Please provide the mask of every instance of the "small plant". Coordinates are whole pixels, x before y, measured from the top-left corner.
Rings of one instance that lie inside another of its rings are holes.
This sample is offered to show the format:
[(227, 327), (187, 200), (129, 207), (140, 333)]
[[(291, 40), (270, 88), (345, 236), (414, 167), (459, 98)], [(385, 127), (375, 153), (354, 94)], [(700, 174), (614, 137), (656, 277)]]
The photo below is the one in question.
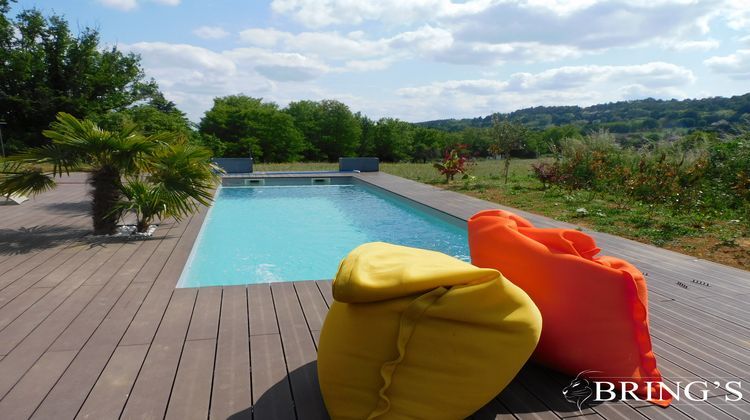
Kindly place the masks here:
[(469, 160), (464, 154), (465, 146), (458, 146), (447, 151), (444, 155), (443, 160), (434, 164), (434, 166), (442, 175), (446, 177), (445, 183), (452, 181), (457, 174), (466, 174), (468, 170)]
[(531, 165), (533, 174), (543, 185), (543, 189), (547, 189), (551, 185), (557, 183), (559, 178), (559, 168), (556, 164), (552, 163), (544, 162), (539, 162)]

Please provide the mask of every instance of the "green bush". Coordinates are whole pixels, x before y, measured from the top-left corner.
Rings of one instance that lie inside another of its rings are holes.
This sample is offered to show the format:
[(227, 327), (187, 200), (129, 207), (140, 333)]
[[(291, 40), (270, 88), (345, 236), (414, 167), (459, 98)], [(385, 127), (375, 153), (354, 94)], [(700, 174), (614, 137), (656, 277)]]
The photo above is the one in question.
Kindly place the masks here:
[(643, 203), (667, 205), (681, 212), (729, 211), (750, 216), (750, 135), (746, 134), (735, 138), (720, 140), (714, 137), (695, 134), (681, 138), (653, 143), (640, 149), (622, 148), (615, 142), (614, 136), (606, 132), (598, 132), (582, 138), (569, 139), (561, 143), (560, 151), (554, 162), (539, 164), (532, 168), (533, 175), (542, 182), (544, 186), (555, 185), (571, 190), (585, 190), (608, 193), (615, 196), (626, 197)]

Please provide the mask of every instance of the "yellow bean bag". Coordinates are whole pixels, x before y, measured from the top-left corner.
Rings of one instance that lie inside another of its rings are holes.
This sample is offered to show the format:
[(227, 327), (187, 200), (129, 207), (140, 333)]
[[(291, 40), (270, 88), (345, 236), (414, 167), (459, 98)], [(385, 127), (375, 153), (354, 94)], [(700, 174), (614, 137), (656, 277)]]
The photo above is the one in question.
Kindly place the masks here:
[(528, 296), (494, 269), (481, 269), (441, 253), (382, 243), (369, 243), (355, 248), (341, 263), (333, 285), (334, 302), (330, 309), (321, 332), (318, 354), (319, 383), (326, 406), (332, 419), (462, 419), (476, 411), (504, 389), (532, 354), (540, 336), (542, 320), (539, 312)]

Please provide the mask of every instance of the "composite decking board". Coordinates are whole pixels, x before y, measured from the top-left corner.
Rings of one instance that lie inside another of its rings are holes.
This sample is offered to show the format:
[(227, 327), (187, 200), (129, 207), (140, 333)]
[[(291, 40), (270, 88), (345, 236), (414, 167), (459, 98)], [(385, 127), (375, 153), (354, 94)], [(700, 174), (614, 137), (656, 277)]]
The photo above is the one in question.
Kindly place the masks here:
[[(171, 280), (174, 275), (176, 260), (178, 261), (179, 257), (176, 252), (181, 239), (195, 216), (182, 223), (173, 223), (164, 227), (167, 231), (155, 253), (156, 259), (162, 263), (156, 265), (145, 271), (136, 277), (135, 281), (152, 283), (157, 281), (161, 277), (167, 277)], [(174, 288), (174, 283), (170, 281), (170, 285)]]
[(750, 319), (747, 319), (742, 316), (736, 316), (731, 312), (732, 308), (720, 301), (719, 302), (707, 300), (709, 298), (696, 298), (690, 299), (679, 296), (672, 295), (657, 287), (650, 287), (649, 294), (657, 299), (662, 298), (664, 302), (675, 302), (691, 308), (696, 311), (696, 316), (714, 318), (720, 319), (729, 326), (735, 326), (738, 332), (745, 335), (750, 331)]
[(251, 336), (269, 334), (279, 334), (279, 327), (276, 315), (270, 284), (256, 284), (247, 286), (248, 299), (249, 321), (249, 331)]
[(150, 254), (152, 250), (146, 249), (146, 245), (138, 244), (125, 265), (108, 276), (91, 276), (83, 285), (103, 285), (102, 289), (80, 314), (57, 339), (50, 348), (54, 351), (73, 349), (77, 350), (81, 348), (120, 299), (128, 288), (137, 272), (135, 267), (140, 268)]
[(149, 345), (118, 346), (75, 418), (83, 420), (116, 419), (120, 417), (144, 359), (149, 349)]
[(248, 323), (247, 291), (244, 286), (224, 287), (223, 293), (214, 373), (210, 419), (224, 419), (248, 409), (252, 406), (252, 400), (250, 354)]
[(139, 284), (131, 284), (109, 316), (103, 321), (88, 341), (78, 353), (71, 364), (34, 414), (34, 418), (40, 419), (59, 418), (73, 418), (81, 407), (107, 364), (132, 317), (148, 291), (147, 285)]
[(160, 236), (160, 242), (157, 247), (146, 266), (140, 271), (134, 280), (136, 282), (153, 283), (164, 268), (164, 263), (170, 256), (180, 237), (184, 232), (187, 222), (181, 223), (170, 222), (160, 224), (157, 230)]
[[(740, 292), (741, 288), (732, 288), (725, 284), (719, 283), (712, 279), (707, 279), (700, 276), (692, 276), (686, 277), (684, 272), (676, 271), (676, 269), (669, 269), (664, 263), (654, 262), (643, 262), (641, 256), (631, 256), (620, 254), (621, 257), (629, 261), (646, 274), (646, 280), (649, 287), (655, 282), (661, 284), (668, 285), (673, 288), (678, 287), (675, 282), (680, 281), (688, 286), (688, 289), (679, 288), (674, 290), (678, 291), (687, 298), (706, 296), (704, 297), (721, 296), (734, 301), (736, 295)], [(710, 286), (705, 286), (694, 283), (693, 279), (710, 282)]]
[(520, 419), (533, 419), (537, 420), (558, 419), (561, 418), (555, 414), (538, 398), (521, 385), (520, 381), (514, 379), (501, 393), (496, 399), (508, 410)]
[[(20, 205), (4, 205), (0, 206), (0, 211), (8, 216), (0, 220), (0, 229), (13, 229), (24, 228), (28, 225), (41, 226), (56, 223), (49, 223), (53, 220), (59, 222), (61, 218), (66, 216), (83, 217), (89, 217), (86, 213), (90, 207), (86, 207), (84, 211), (77, 214), (73, 214), (66, 212), (57, 212), (53, 211), (49, 208), (51, 205), (64, 206), (81, 203), (81, 200), (85, 198), (75, 187), (68, 187), (63, 189), (45, 194), (32, 199)], [(0, 249), (0, 253), (8, 249), (5, 245)], [(67, 223), (68, 227), (75, 224)]]
[[(530, 391), (535, 392), (540, 383), (552, 393), (552, 401), (556, 401), (557, 404), (568, 409), (572, 409), (572, 403), (565, 401), (561, 396), (562, 389), (570, 383), (570, 377), (552, 370), (535, 365), (532, 363), (527, 365), (527, 369), (535, 373), (539, 379), (537, 383), (531, 382), (527, 382), (525, 385)], [(635, 417), (641, 417), (637, 413), (635, 406), (622, 401), (603, 404), (591, 407), (592, 413), (588, 413), (589, 415), (595, 413), (604, 418), (622, 418), (627, 419)], [(584, 409), (580, 412), (577, 410), (564, 413), (557, 413), (564, 417), (579, 416), (586, 413)], [(536, 393), (541, 399), (542, 393)], [(543, 400), (547, 401), (546, 396)]]
[(294, 286), (300, 301), (309, 329), (313, 332), (320, 331), (326, 316), (328, 308), (319, 289), (314, 281), (305, 281), (303, 282), (295, 282)]
[(326, 281), (320, 280), (322, 281), (315, 281), (322, 295), (327, 306), (330, 308), (330, 306), (333, 302), (332, 289), (332, 281)]
[(187, 341), (194, 340), (216, 339), (218, 335), (218, 328), (220, 316), (222, 297), (222, 287), (206, 287), (204, 288), (199, 288), (196, 302), (187, 337)]
[[(97, 250), (93, 256), (70, 272), (61, 280), (41, 299), (34, 305), (34, 311), (24, 313), (23, 316), (29, 320), (23, 322), (32, 326), (38, 324), (42, 320), (61, 303), (64, 299), (84, 282), (88, 277), (92, 275), (114, 255), (120, 248), (115, 246)], [(0, 337), (5, 333), (3, 332)]]
[(24, 289), (33, 285), (44, 278), (66, 262), (74, 255), (82, 251), (82, 248), (70, 246), (71, 247), (60, 247), (51, 249), (52, 253), (40, 264), (35, 267), (31, 270), (14, 279), (7, 278), (0, 286), (0, 307), (15, 297), (9, 290), (15, 288), (20, 284)]
[[(667, 360), (673, 364), (678, 366), (696, 376), (704, 379), (710, 382), (717, 380), (730, 379), (735, 380), (740, 379), (747, 380), (747, 371), (743, 378), (742, 374), (736, 375), (709, 364), (698, 357), (664, 343), (659, 340), (654, 340), (652, 343), (657, 356), (657, 367), (660, 360)], [(748, 399), (749, 397), (745, 395), (742, 399)]]
[(217, 341), (214, 337), (208, 339), (201, 339), (189, 340), (185, 342), (165, 418), (177, 420), (194, 419), (207, 419), (211, 400), (212, 379)]
[(304, 412), (306, 418), (327, 418), (318, 385), (316, 362), (317, 355), (314, 342), (292, 283), (272, 283), (271, 288), (276, 309), (284, 352), (297, 416), (301, 418)]
[(702, 311), (677, 300), (670, 300), (666, 301), (658, 302), (659, 306), (654, 308), (655, 312), (663, 313), (666, 312), (675, 319), (681, 320), (690, 325), (695, 325), (702, 328), (709, 329), (714, 329), (715, 334), (721, 334), (724, 339), (730, 341), (737, 343), (743, 347), (749, 338), (750, 340), (750, 335), (745, 328), (732, 323), (725, 322), (723, 318)]
[(729, 352), (732, 349), (746, 350), (747, 339), (729, 330), (725, 330), (718, 324), (709, 322), (704, 319), (699, 323), (677, 312), (661, 306), (652, 306), (649, 311), (650, 323), (657, 323), (660, 321), (653, 321), (657, 318), (669, 318), (670, 323), (675, 323), (683, 326), (690, 331), (695, 333), (697, 342), (710, 342), (711, 344), (721, 348), (727, 345)]
[(153, 285), (149, 293), (128, 329), (120, 345), (147, 344), (151, 343), (171, 297), (176, 281), (175, 264), (175, 256), (174, 252), (178, 243), (175, 238), (181, 236), (189, 223), (177, 224), (177, 232), (173, 232), (176, 237), (163, 240), (161, 246), (165, 248), (163, 256), (165, 260), (161, 267), (157, 266), (158, 273), (154, 279), (149, 278)]
[[(99, 251), (105, 248), (105, 245), (92, 243), (91, 244), (83, 243), (78, 244), (72, 244), (71, 247), (80, 248), (80, 252), (77, 253), (70, 258), (62, 265), (35, 283), (32, 287), (37, 288), (47, 288), (54, 287), (67, 278), (71, 274), (77, 270), (97, 255)], [(109, 247), (113, 248), (117, 246), (111, 243)]]
[(280, 337), (277, 333), (251, 336), (250, 349), (252, 372), (253, 404), (253, 414), (256, 419), (295, 419), (294, 405)]
[(123, 418), (162, 418), (166, 411), (186, 336), (197, 293), (196, 289), (177, 289), (173, 295), (166, 310), (162, 321), (147, 354), (123, 411)]
[(718, 408), (728, 414), (738, 419), (746, 419), (750, 418), (750, 402), (745, 401), (733, 402), (729, 401), (725, 401), (723, 396), (719, 397), (715, 397), (709, 398), (709, 400), (713, 406)]
[[(719, 305), (718, 309), (707, 305), (708, 302), (702, 302), (706, 299), (687, 300), (674, 298), (676, 299), (666, 300), (660, 302), (662, 305), (677, 308), (689, 315), (685, 322), (698, 324), (709, 323), (717, 323), (723, 326), (725, 330), (729, 330), (740, 337), (750, 337), (750, 328), (746, 325), (742, 325), (749, 323), (743, 319), (727, 313), (731, 308)], [(661, 293), (651, 290), (652, 296), (657, 295), (661, 296)], [(740, 320), (740, 322), (735, 322), (735, 320)]]
[(574, 415), (578, 416), (585, 415), (592, 415), (598, 417), (597, 413), (590, 407), (583, 407), (579, 413), (577, 406), (564, 400), (562, 393), (562, 386), (552, 379), (550, 377), (548, 373), (538, 366), (532, 363), (527, 363), (514, 380), (518, 382), (531, 393), (546, 404), (553, 413), (561, 418)]
[(93, 297), (97, 291), (94, 287), (88, 286), (79, 288), (64, 305), (59, 308), (24, 339), (0, 362), (0, 400), (15, 386), (16, 383), (46, 350), (51, 343), (64, 328), (69, 324)]
[(42, 401), (75, 356), (76, 351), (62, 351), (60, 352), (46, 352), (39, 360), (5, 396), (0, 402), (0, 415), (4, 420), (25, 419), (29, 418), (36, 408)]
[(639, 407), (637, 409), (638, 412), (643, 415), (650, 419), (659, 420), (659, 419), (670, 420), (703, 420), (701, 419), (694, 419), (678, 410), (674, 410), (665, 409), (662, 407), (650, 404), (645, 406)]
[[(6, 245), (0, 252), (4, 259), (0, 262), (0, 273), (4, 273), (11, 269), (23, 264), (40, 251), (55, 245), (54, 241), (50, 243), (50, 238), (44, 234), (58, 233), (60, 235), (56, 239), (57, 244), (64, 244), (67, 242), (79, 240), (90, 234), (86, 226), (82, 224), (77, 226), (70, 223), (85, 220), (82, 216), (67, 217), (63, 216), (59, 216), (49, 221), (55, 224), (44, 225), (40, 224), (32, 225), (32, 230), (22, 229), (14, 229), (14, 234), (22, 237), (18, 239), (23, 242), (23, 247), (14, 247), (10, 245)], [(73, 228), (67, 232), (61, 232), (67, 229)]]
[(683, 323), (676, 322), (672, 320), (652, 316), (650, 320), (651, 334), (674, 343), (685, 343), (686, 348), (695, 347), (705, 350), (729, 359), (748, 370), (750, 370), (750, 352), (747, 352), (747, 347), (739, 347), (725, 341), (718, 342), (713, 340), (705, 340), (705, 333), (698, 332), (688, 327)]
[(31, 288), (26, 290), (6, 305), (0, 309), (0, 330), (3, 329), (19, 316), (32, 306), (52, 288)]
[(95, 275), (88, 278), (83, 284), (90, 285), (108, 283), (110, 276), (116, 276), (130, 280), (134, 279), (136, 275), (151, 256), (161, 241), (157, 238), (142, 240), (134, 240), (125, 242), (123, 247), (129, 247), (133, 249), (130, 257), (113, 273), (109, 276), (103, 275)]
[[(43, 207), (51, 205), (48, 203), (39, 202), (34, 204), (34, 208), (29, 210), (24, 205), (20, 205), (18, 210), (22, 212), (15, 217), (10, 217), (3, 220), (0, 229), (11, 231), (15, 231), (16, 234), (27, 233), (29, 239), (35, 239), (35, 243), (39, 243), (40, 238), (35, 235), (40, 233), (40, 228), (50, 229), (55, 227), (70, 228), (74, 229), (71, 233), (76, 233), (79, 229), (87, 227), (91, 222), (91, 217), (87, 214), (88, 208), (76, 214), (72, 213), (55, 212), (51, 212)], [(12, 251), (18, 251), (12, 245), (12, 243), (3, 243), (0, 252), (4, 255), (12, 255)], [(76, 204), (76, 202), (57, 199), (58, 200), (51, 199), (50, 202), (58, 201), (58, 205), (67, 205)], [(6, 210), (8, 206), (2, 206), (0, 209)], [(31, 244), (26, 244), (26, 249)]]
[[(646, 254), (641, 249), (641, 253), (619, 251), (614, 254), (631, 262), (644, 272), (651, 274), (658, 274), (666, 281), (670, 281), (673, 285), (675, 280), (679, 280), (688, 285), (691, 290), (711, 296), (719, 295), (733, 299), (736, 294), (750, 292), (750, 273), (746, 279), (727, 279), (722, 277), (722, 274), (718, 274), (705, 272), (694, 272), (686, 264), (678, 265), (674, 265), (667, 261), (651, 260), (647, 259)], [(708, 282), (711, 286), (703, 286), (692, 282), (692, 280)]]
[(63, 250), (57, 247), (44, 250), (30, 257), (24, 264), (20, 264), (8, 271), (0, 275), (0, 292), (27, 274), (32, 272), (51, 258)]
[[(712, 402), (700, 403), (705, 407), (694, 407), (692, 402), (684, 404), (684, 396), (682, 401), (675, 400), (670, 407), (663, 409), (666, 411), (677, 411), (690, 417), (698, 419), (705, 418), (723, 418), (727, 416), (727, 413), (716, 406)], [(677, 388), (677, 382), (681, 382), (683, 387), (686, 382), (703, 380), (706, 379), (692, 374), (688, 371), (673, 363), (668, 359), (661, 359), (658, 363), (664, 382), (673, 390)], [(701, 398), (700, 390), (691, 389), (690, 396), (697, 399)], [(726, 391), (720, 390), (716, 390), (711, 395), (717, 396), (726, 394)]]
[(469, 420), (514, 420), (517, 418), (501, 404), (494, 397), (491, 401), (471, 416), (470, 415)]
[[(36, 326), (43, 315), (46, 320), (61, 308), (65, 308), (69, 300), (69, 296), (73, 296), (84, 288), (93, 290), (97, 294), (104, 284), (88, 285), (82, 285), (90, 276), (82, 277), (70, 276), (67, 282), (61, 283), (46, 295), (35, 308), (37, 310), (25, 313), (0, 332), (0, 354), (6, 354), (29, 334)], [(134, 249), (120, 248), (107, 260), (107, 264), (96, 267), (91, 276), (112, 276), (131, 254)], [(89, 302), (85, 303), (79, 310), (84, 310)], [(60, 330), (55, 336), (61, 332)]]

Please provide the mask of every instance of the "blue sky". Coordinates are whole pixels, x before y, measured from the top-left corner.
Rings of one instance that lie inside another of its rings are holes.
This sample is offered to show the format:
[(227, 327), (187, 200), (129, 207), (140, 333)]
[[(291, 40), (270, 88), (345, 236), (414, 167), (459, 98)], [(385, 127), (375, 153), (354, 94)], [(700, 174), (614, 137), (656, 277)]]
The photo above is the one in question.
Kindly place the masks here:
[(286, 105), (290, 100), (335, 98), (374, 118), (386, 116), (412, 121), (480, 116), (538, 105), (583, 105), (640, 98), (691, 98), (740, 95), (750, 91), (750, 0), (385, 0), (375, 1), (331, 0), (213, 1), (183, 0), (19, 0), (13, 11), (32, 7), (65, 15), (74, 27), (98, 26), (104, 43), (140, 54), (146, 74), (156, 80), (165, 94), (197, 122), (216, 96), (241, 93)]

